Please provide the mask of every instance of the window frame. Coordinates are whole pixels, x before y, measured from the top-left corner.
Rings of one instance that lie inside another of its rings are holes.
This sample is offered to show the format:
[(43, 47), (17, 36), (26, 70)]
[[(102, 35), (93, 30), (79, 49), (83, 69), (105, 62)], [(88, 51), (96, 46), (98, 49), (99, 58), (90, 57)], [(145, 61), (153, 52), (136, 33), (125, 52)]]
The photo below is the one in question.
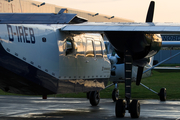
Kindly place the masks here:
[[(94, 40), (95, 50), (95, 53), (96, 57), (100, 58), (103, 57), (104, 53), (103, 55), (102, 42), (98, 40)], [(101, 55), (97, 55), (97, 49), (95, 48), (99, 47), (97, 46), (96, 42), (100, 43), (101, 44), (97, 44), (100, 45), (100, 49)]]

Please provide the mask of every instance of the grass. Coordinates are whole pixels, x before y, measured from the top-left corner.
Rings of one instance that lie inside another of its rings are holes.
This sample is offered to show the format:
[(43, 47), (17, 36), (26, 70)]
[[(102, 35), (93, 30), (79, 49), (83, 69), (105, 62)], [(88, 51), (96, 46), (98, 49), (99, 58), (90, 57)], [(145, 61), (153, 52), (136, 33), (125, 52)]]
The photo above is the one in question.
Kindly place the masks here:
[[(162, 87), (165, 87), (167, 90), (167, 99), (170, 100), (176, 100), (180, 99), (180, 70), (153, 70), (152, 72), (152, 76), (147, 78), (143, 78), (141, 82), (144, 84), (157, 92), (159, 92)], [(136, 86), (135, 83), (132, 83), (132, 98), (143, 99), (159, 99), (159, 97), (155, 94), (151, 92), (145, 88), (141, 86)], [(64, 94), (52, 95), (50, 96), (62, 97), (66, 97), (81, 98), (85, 98), (87, 94), (83, 93), (77, 93), (79, 94), (74, 93), (70, 93), (68, 94)], [(100, 92), (101, 98), (111, 98), (112, 91), (114, 88), (114, 86), (112, 86)], [(124, 98), (125, 94), (124, 95), (125, 90), (124, 87), (124, 83), (120, 83), (118, 86), (120, 98)], [(16, 95), (18, 94), (6, 93), (0, 90), (0, 95)]]

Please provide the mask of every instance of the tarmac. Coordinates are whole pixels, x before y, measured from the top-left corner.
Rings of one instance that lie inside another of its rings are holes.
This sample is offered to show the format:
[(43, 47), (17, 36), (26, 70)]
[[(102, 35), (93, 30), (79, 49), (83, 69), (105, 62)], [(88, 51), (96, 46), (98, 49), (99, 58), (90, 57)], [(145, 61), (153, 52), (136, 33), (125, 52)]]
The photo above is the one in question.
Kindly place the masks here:
[[(59, 120), (63, 119), (68, 120), (85, 120), (85, 119), (89, 120), (93, 119), (94, 120), (100, 120), (111, 119), (109, 120), (119, 119), (132, 120), (129, 113), (128, 114), (127, 110), (124, 118), (116, 118), (115, 115), (115, 103), (110, 99), (101, 99), (99, 105), (95, 107), (92, 107), (89, 102), (86, 98), (61, 98), (49, 97), (49, 98), (45, 100), (40, 97), (8, 96), (0, 96), (0, 120), (24, 120), (28, 119), (29, 120), (33, 119), (40, 120)], [(180, 101), (171, 101), (161, 102), (158, 100), (140, 100), (141, 107), (141, 111), (139, 120), (145, 120), (143, 119), (150, 120), (180, 120)]]

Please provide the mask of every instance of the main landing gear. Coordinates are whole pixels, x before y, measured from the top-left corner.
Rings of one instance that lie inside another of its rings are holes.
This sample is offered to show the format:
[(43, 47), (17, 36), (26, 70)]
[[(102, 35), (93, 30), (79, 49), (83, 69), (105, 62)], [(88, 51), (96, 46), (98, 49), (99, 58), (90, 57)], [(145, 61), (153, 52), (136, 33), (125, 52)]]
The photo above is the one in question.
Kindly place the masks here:
[[(133, 62), (132, 57), (129, 51), (127, 49), (125, 52), (125, 58), (124, 56), (125, 64), (125, 97), (126, 101), (122, 99), (118, 99), (116, 102), (115, 112), (116, 116), (116, 117), (120, 118), (118, 117), (124, 117), (126, 109), (127, 110), (128, 110), (131, 116), (131, 118), (139, 118), (140, 114), (140, 102), (137, 100), (132, 100), (132, 101), (130, 100), (131, 96), (131, 87), (132, 71), (132, 64)], [(141, 76), (139, 76), (140, 78), (138, 79), (141, 79)]]
[(166, 101), (166, 88), (161, 88), (159, 93), (158, 93), (150, 88), (141, 83), (139, 84), (144, 87), (154, 93), (158, 95), (161, 102), (162, 101)]
[[(139, 84), (144, 87), (154, 93), (158, 95), (161, 102), (162, 101), (166, 101), (166, 88), (161, 88), (159, 93), (156, 92), (150, 88), (141, 83)], [(115, 87), (113, 91), (112, 92), (112, 99), (115, 103), (118, 99), (119, 95), (119, 91), (117, 87), (116, 88), (117, 84), (118, 83), (115, 83)], [(112, 86), (112, 85), (111, 84), (111, 86)]]
[[(129, 112), (131, 116), (131, 118), (139, 118), (140, 114), (140, 102), (139, 101), (134, 99), (134, 101), (133, 99), (129, 105)], [(120, 99), (116, 101), (115, 113), (117, 118), (121, 118), (125, 116), (125, 111), (127, 108), (126, 109), (126, 104), (125, 100), (121, 99)]]
[[(127, 104), (125, 100), (121, 99), (118, 99), (119, 91), (118, 94), (116, 94), (118, 90), (117, 90), (116, 86), (112, 93), (112, 98), (115, 103), (116, 101), (115, 112), (117, 118), (121, 118), (125, 116), (125, 111), (128, 110), (132, 118), (139, 118), (140, 114), (140, 102), (138, 100), (134, 99), (130, 102), (129, 107), (129, 109), (127, 108)], [(144, 85), (144, 84), (141, 83), (139, 84), (151, 91), (158, 95), (160, 99), (160, 101), (166, 101), (166, 88), (161, 88), (159, 93), (156, 92)]]
[[(115, 110), (116, 117), (124, 117), (126, 109), (127, 110), (128, 110), (131, 116), (131, 118), (139, 118), (140, 114), (140, 104), (139, 100), (133, 99), (134, 100), (130, 100), (131, 98), (131, 87), (132, 71), (132, 66), (133, 60), (131, 54), (127, 49), (125, 52), (124, 60), (125, 62), (125, 100), (121, 99), (119, 99), (116, 101), (116, 105)], [(142, 85), (144, 84), (140, 83), (142, 77), (143, 71), (143, 67), (139, 66), (138, 69), (136, 81), (136, 85)], [(166, 89), (164, 88), (163, 87), (160, 91), (160, 93), (157, 93), (154, 91), (157, 95), (159, 95), (161, 101), (165, 101), (166, 99)], [(116, 93), (115, 95), (117, 88), (115, 84), (115, 89), (113, 90), (112, 97), (113, 95), (115, 99), (112, 100), (116, 100)], [(152, 91), (154, 90), (149, 89)]]
[(158, 94), (160, 98), (160, 101), (166, 101), (166, 88), (161, 88), (160, 92)]
[(112, 99), (115, 103), (118, 99), (119, 95), (118, 84), (117, 83), (113, 84), (115, 85), (115, 87), (112, 93)]
[(93, 106), (97, 106), (99, 104), (100, 100), (100, 96), (99, 91), (91, 91), (87, 93), (87, 99), (89, 99), (91, 105)]
[[(117, 118), (121, 118), (125, 116), (125, 111), (128, 110), (129, 110), (129, 112), (131, 116), (131, 118), (139, 118), (140, 114), (140, 104), (139, 100), (134, 99), (130, 102), (129, 107), (128, 109), (128, 106), (125, 100), (121, 99), (119, 99), (116, 101), (115, 112)], [(155, 93), (159, 95), (160, 101), (166, 101), (166, 88), (161, 88), (159, 93)]]

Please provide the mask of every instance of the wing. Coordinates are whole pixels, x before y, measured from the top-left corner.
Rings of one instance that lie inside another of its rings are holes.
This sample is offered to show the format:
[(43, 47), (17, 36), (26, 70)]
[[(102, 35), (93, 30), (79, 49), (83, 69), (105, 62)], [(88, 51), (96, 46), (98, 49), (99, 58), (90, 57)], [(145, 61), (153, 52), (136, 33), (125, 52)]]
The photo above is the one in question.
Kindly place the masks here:
[(98, 32), (113, 31), (117, 31), (122, 32), (120, 31), (133, 32), (144, 32), (160, 34), (163, 33), (180, 33), (180, 23), (153, 23), (149, 22), (151, 23), (91, 23), (73, 24), (69, 24), (65, 26), (65, 27), (60, 30), (63, 31), (72, 31), (93, 32)]
[(61, 31), (78, 32), (104, 32), (110, 42), (114, 47), (121, 58), (124, 58), (125, 53), (125, 49), (129, 49), (134, 60), (145, 58), (155, 55), (160, 49), (161, 45), (166, 46), (175, 46), (175, 45), (179, 46), (180, 44), (179, 42), (171, 42), (171, 44), (167, 42), (163, 42), (163, 45), (162, 43), (162, 39), (157, 35), (156, 34), (166, 33), (170, 34), (175, 33), (179, 34), (180, 32), (180, 24), (178, 23), (154, 23), (148, 22), (150, 23), (91, 23), (73, 24), (69, 24), (62, 28), (61, 27)]

